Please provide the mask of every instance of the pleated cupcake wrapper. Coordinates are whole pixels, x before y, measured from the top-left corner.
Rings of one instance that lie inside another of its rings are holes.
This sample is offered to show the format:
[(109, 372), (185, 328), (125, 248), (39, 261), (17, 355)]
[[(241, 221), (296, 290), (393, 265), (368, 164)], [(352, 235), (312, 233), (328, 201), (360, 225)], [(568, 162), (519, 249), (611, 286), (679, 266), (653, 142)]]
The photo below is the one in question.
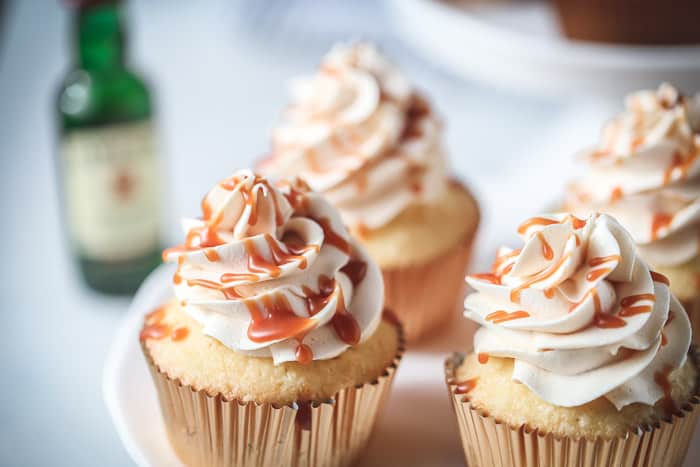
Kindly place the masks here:
[[(461, 439), (468, 467), (500, 466), (505, 467), (596, 467), (609, 466), (632, 467), (676, 467), (681, 465), (693, 433), (700, 409), (700, 393), (696, 395), (668, 420), (661, 421), (652, 426), (642, 426), (621, 437), (607, 439), (600, 437), (594, 439), (562, 437), (544, 433), (523, 426), (515, 427), (499, 421), (485, 412), (471, 405), (467, 396), (456, 394), (456, 371), (464, 359), (464, 354), (454, 354), (446, 360), (445, 367), (449, 396), (456, 414)], [(694, 346), (689, 353), (695, 362), (699, 362), (697, 350)]]
[(385, 288), (385, 306), (392, 310), (403, 324), (407, 341), (413, 342), (426, 335), (454, 317), (461, 307), (465, 286), (464, 276), (471, 254), (474, 232), (456, 247), (449, 250), (437, 258), (421, 264), (389, 269), (382, 269)]
[(401, 332), (397, 355), (381, 376), (374, 381), (339, 391), (332, 400), (295, 403), (279, 406), (273, 404), (228, 400), (220, 395), (213, 395), (171, 378), (157, 367), (144, 345), (142, 348), (156, 387), (167, 434), (173, 448), (184, 464), (190, 467), (277, 466), (350, 466), (364, 450), (377, 416), (388, 394), (399, 362), (404, 352), (404, 340)]

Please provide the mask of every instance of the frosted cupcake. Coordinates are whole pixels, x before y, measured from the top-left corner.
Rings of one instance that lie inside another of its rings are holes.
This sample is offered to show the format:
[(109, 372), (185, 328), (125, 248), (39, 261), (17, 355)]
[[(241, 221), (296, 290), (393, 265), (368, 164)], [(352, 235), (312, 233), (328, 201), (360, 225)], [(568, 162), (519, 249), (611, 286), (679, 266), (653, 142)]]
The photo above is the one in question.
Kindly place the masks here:
[(628, 96), (624, 113), (611, 120), (604, 128), (601, 140), (597, 147), (583, 152), (581, 156), (586, 166), (583, 176), (570, 185), (567, 193), (566, 208), (581, 215), (597, 211), (609, 213), (615, 217), (628, 229), (638, 246), (640, 254), (655, 270), (669, 277), (673, 294), (679, 298), (689, 314), (695, 335), (700, 335), (700, 97), (685, 97), (670, 85), (662, 84), (657, 91), (642, 91)]
[(466, 316), (482, 326), (474, 336), (474, 353), (467, 356), (456, 354), (446, 362), (447, 381), (469, 465), (644, 466), (679, 466), (685, 454), (698, 415), (698, 360), (691, 346), (691, 327), (681, 304), (670, 292), (667, 278), (651, 270), (639, 256), (631, 236), (609, 215), (592, 215), (584, 221), (568, 214), (537, 217), (527, 221), (517, 229), (525, 245), (518, 250), (500, 249), (492, 273), (467, 276), (467, 281), (474, 290), (465, 300)]
[(261, 165), (261, 170), (279, 176), (298, 175), (339, 209), (344, 222), (379, 264), (384, 275), (387, 304), (403, 321), (408, 339), (414, 339), (436, 328), (455, 313), (462, 296), (463, 283), (457, 279), (465, 272), (473, 239), (479, 220), (479, 213), (474, 197), (459, 183), (448, 179), (446, 161), (442, 144), (442, 125), (426, 100), (397, 69), (368, 43), (335, 46), (324, 59), (315, 75), (294, 83), (291, 103), (273, 134), (272, 154)]
[(178, 265), (173, 281), (176, 299), (147, 316), (141, 334), (142, 346), (155, 381), (168, 436), (177, 454), (187, 466), (274, 465), (348, 465), (355, 461), (367, 443), (377, 412), (389, 389), (402, 349), (401, 331), (393, 320), (382, 320), (383, 294), (381, 273), (362, 246), (349, 236), (338, 214), (323, 198), (298, 181), (273, 183), (248, 171), (240, 171), (215, 186), (202, 201), (202, 218), (184, 220), (185, 244), (164, 251), (164, 258)]

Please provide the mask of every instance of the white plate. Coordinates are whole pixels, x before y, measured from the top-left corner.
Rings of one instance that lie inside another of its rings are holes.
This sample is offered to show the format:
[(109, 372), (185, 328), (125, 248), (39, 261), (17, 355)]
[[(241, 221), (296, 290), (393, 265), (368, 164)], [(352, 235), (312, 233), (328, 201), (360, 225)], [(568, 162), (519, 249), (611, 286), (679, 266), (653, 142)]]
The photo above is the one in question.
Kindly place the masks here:
[[(400, 365), (391, 395), (374, 431), (371, 442), (360, 464), (366, 466), (400, 465), (409, 467), (430, 465), (451, 466), (464, 466), (462, 452), (456, 425), (443, 380), (443, 360), (453, 350), (468, 350), (473, 325), (455, 309), (455, 321), (443, 335), (436, 336), (426, 343), (409, 351)], [(136, 464), (142, 467), (159, 466), (182, 466), (170, 446), (165, 434), (155, 390), (141, 351), (138, 337), (144, 315), (171, 297), (172, 267), (165, 265), (153, 272), (139, 290), (114, 339), (104, 368), (103, 387), (105, 401), (124, 446)], [(700, 425), (698, 425), (684, 466), (691, 467), (692, 460), (700, 457)]]
[(430, 58), (459, 75), (508, 88), (519, 92), (526, 91), (544, 95), (571, 95), (592, 94), (618, 97), (632, 90), (656, 87), (661, 81), (669, 81), (693, 93), (700, 82), (700, 46), (647, 47), (598, 44), (568, 40), (559, 33), (554, 13), (548, 1), (508, 1), (389, 0), (397, 29), (405, 41)]

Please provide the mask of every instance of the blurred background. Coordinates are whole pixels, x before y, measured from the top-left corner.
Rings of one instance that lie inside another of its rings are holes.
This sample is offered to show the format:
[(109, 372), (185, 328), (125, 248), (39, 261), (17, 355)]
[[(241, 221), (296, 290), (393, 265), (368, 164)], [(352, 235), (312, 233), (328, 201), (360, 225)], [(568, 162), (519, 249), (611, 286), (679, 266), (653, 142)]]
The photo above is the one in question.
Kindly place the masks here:
[[(0, 245), (4, 333), (0, 346), (0, 465), (120, 466), (133, 464), (117, 437), (101, 396), (101, 371), (111, 340), (128, 305), (130, 291), (157, 262), (159, 249), (181, 238), (177, 218), (198, 212), (199, 197), (215, 182), (240, 167), (248, 167), (268, 150), (270, 130), (287, 99), (286, 83), (294, 76), (309, 74), (334, 42), (352, 39), (374, 40), (428, 95), (446, 122), (446, 143), (455, 172), (473, 186), (485, 216), (475, 265), (485, 264), (497, 245), (508, 240), (513, 216), (521, 217), (552, 205), (571, 172), (574, 151), (595, 141), (600, 124), (622, 105), (623, 93), (669, 80), (690, 93), (699, 90), (700, 52), (692, 37), (673, 38), (659, 30), (649, 45), (632, 30), (627, 37), (592, 37), (585, 25), (568, 25), (573, 39), (566, 39), (551, 3), (543, 1), (452, 2), (432, 0), (246, 0), (134, 0), (120, 4), (118, 14), (94, 17), (84, 14), (97, 1), (1, 0), (0, 5), (0, 200), (4, 223)], [(139, 176), (149, 177), (154, 189), (128, 208), (116, 208), (107, 224), (125, 219), (157, 219), (129, 233), (135, 239), (129, 251), (110, 251), (115, 231), (94, 232), (80, 223), (81, 215), (95, 215), (93, 205), (107, 206), (88, 190), (114, 175), (114, 190), (128, 199)], [(137, 145), (132, 172), (83, 171), (93, 152), (105, 155)], [(114, 84), (101, 74), (102, 60), (122, 60), (126, 71)], [(123, 289), (100, 292), (113, 273), (125, 280)], [(111, 50), (109, 40), (116, 40), (119, 50)]]

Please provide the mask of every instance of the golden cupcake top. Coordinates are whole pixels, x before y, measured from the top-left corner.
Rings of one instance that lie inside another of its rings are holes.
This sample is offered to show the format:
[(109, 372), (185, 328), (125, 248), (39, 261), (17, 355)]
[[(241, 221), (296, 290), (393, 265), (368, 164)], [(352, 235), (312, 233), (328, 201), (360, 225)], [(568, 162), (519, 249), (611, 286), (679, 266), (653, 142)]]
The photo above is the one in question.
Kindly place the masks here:
[[(652, 405), (667, 394), (669, 373), (684, 364), (691, 341), (690, 325), (684, 309), (670, 292), (668, 279), (650, 269), (638, 254), (631, 236), (614, 218), (603, 214), (595, 214), (583, 220), (569, 214), (554, 214), (527, 219), (517, 230), (525, 245), (518, 249), (502, 248), (498, 253), (491, 272), (467, 276), (467, 281), (474, 290), (465, 300), (466, 316), (482, 325), (474, 337), (475, 351), (483, 363), (493, 356), (514, 359), (512, 378), (522, 383), (543, 400), (551, 404), (564, 407), (580, 406), (603, 396), (619, 409), (636, 402)], [(468, 393), (468, 387), (458, 389)]]
[(367, 43), (337, 45), (324, 57), (316, 73), (312, 76), (295, 82), (292, 89), (292, 101), (284, 113), (282, 120), (274, 130), (271, 156), (260, 165), (264, 172), (282, 176), (300, 175), (312, 188), (324, 194), (340, 211), (345, 223), (354, 229), (374, 229), (387, 224), (410, 205), (433, 201), (439, 198), (445, 190), (446, 162), (442, 147), (442, 126), (427, 102), (397, 68), (382, 56), (375, 47)]
[(202, 217), (183, 220), (185, 239), (183, 244), (164, 250), (164, 259), (178, 264), (173, 279), (174, 291), (185, 312), (202, 325), (203, 332), (233, 350), (254, 356), (270, 357), (278, 364), (289, 361), (308, 362), (336, 357), (349, 347), (366, 340), (377, 329), (383, 306), (383, 284), (378, 267), (349, 235), (338, 214), (324, 199), (299, 180), (274, 182), (244, 169), (235, 173), (212, 188), (201, 202)]
[(700, 96), (685, 96), (669, 84), (662, 84), (658, 89), (632, 93), (626, 100), (626, 109), (604, 126), (599, 143), (594, 147), (584, 151), (579, 155), (585, 165), (583, 175), (571, 184), (567, 193), (567, 208), (580, 214), (596, 211), (605, 212), (614, 216), (629, 230), (645, 259), (655, 265), (676, 266), (687, 262), (700, 253), (698, 238), (700, 234)]

